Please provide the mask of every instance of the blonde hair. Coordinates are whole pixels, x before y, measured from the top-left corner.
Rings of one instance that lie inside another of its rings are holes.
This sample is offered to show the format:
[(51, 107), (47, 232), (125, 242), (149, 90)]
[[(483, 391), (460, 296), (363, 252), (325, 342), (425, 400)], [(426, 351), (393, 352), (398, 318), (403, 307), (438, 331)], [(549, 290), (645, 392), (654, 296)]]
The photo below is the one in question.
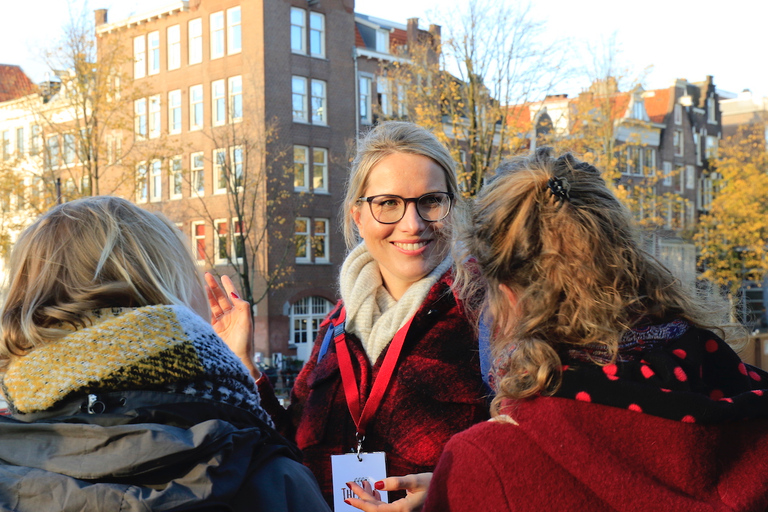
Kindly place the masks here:
[[(622, 333), (642, 323), (656, 323), (682, 318), (698, 326), (712, 327), (713, 310), (687, 292), (666, 267), (641, 249), (630, 213), (610, 191), (596, 168), (566, 153), (556, 159), (551, 148), (539, 148), (531, 156), (517, 158), (502, 165), (494, 179), (484, 188), (464, 219), (454, 219), (459, 241), (456, 251), (457, 261), (465, 261), (470, 256), (476, 259), (481, 275), (458, 265), (457, 286), (465, 300), (480, 295), (482, 304), (475, 303), (476, 310), (487, 310), (493, 319), (493, 357), (509, 354), (493, 405), (494, 412), (503, 398), (517, 399), (556, 392), (561, 380), (561, 352), (594, 344), (604, 347), (615, 360)], [(560, 178), (568, 191), (567, 197), (558, 197), (550, 188), (551, 178)], [(517, 299), (515, 308), (500, 288), (502, 284), (512, 290)]]
[(38, 346), (59, 339), (74, 329), (87, 326), (87, 312), (97, 309), (112, 307), (137, 307), (160, 304), (191, 305), (205, 295), (201, 277), (180, 231), (164, 217), (150, 213), (121, 198), (103, 196), (81, 199), (57, 206), (42, 216), (22, 233), (13, 249), (10, 260), (10, 287), (0, 315), (2, 338), (0, 345), (0, 369), (4, 369), (13, 357), (22, 356)]
[(454, 195), (454, 205), (460, 198), (456, 174), (455, 162), (446, 148), (431, 132), (415, 124), (407, 122), (390, 121), (382, 123), (372, 129), (358, 141), (356, 155), (352, 163), (346, 190), (346, 194), (341, 213), (347, 247), (351, 248), (358, 243), (358, 234), (351, 216), (352, 208), (364, 194), (371, 170), (384, 158), (394, 153), (405, 153), (425, 156), (436, 162), (444, 171), (448, 192)]

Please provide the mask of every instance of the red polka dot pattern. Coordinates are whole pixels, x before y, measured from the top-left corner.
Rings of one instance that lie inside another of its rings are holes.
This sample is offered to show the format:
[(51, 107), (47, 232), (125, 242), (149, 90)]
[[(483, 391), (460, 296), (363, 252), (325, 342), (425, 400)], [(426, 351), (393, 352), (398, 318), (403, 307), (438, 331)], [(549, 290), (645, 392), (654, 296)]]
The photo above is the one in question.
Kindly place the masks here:
[(618, 372), (618, 368), (616, 364), (610, 364), (603, 367), (603, 371), (608, 379), (613, 381), (618, 380), (619, 377), (615, 374)]
[(641, 366), (641, 373), (647, 380), (655, 375), (655, 373), (649, 366), (645, 365)]
[(553, 396), (578, 400), (683, 422), (704, 425), (723, 422), (768, 417), (768, 373), (743, 363), (731, 347), (709, 331), (692, 327), (686, 331), (677, 332), (674, 337), (662, 342), (658, 336), (647, 343), (642, 336), (651, 336), (654, 330), (637, 330), (631, 339), (631, 345), (625, 351), (620, 344), (617, 359), (599, 362), (587, 349), (580, 356), (570, 351), (561, 356), (563, 365), (569, 365), (569, 371), (563, 373), (561, 386)]

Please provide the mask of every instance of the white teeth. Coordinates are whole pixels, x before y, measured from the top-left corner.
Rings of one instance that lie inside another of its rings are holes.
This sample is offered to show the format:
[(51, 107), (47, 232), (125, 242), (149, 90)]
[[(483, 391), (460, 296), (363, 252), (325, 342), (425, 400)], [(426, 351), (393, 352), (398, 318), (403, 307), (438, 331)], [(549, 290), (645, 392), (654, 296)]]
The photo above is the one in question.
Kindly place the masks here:
[(404, 250), (409, 251), (414, 251), (426, 246), (428, 242), (424, 241), (423, 242), (411, 243), (399, 243), (395, 242), (394, 245)]

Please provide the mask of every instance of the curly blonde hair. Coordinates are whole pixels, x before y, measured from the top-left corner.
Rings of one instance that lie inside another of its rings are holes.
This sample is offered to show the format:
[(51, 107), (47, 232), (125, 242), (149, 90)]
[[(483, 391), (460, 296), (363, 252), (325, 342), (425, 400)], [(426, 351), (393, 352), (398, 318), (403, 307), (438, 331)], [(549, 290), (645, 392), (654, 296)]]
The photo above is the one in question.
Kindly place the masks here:
[[(492, 350), (494, 357), (509, 354), (493, 405), (494, 412), (503, 398), (519, 399), (556, 392), (561, 380), (561, 352), (593, 344), (602, 345), (615, 359), (620, 338), (625, 331), (645, 322), (658, 323), (681, 317), (697, 326), (713, 327), (712, 316), (720, 312), (689, 294), (669, 270), (640, 247), (630, 212), (610, 191), (596, 168), (567, 153), (555, 158), (552, 148), (539, 148), (531, 156), (517, 158), (502, 164), (495, 177), (481, 192), (465, 217), (454, 219), (458, 242), (455, 246), (456, 261), (476, 260), (481, 276), (470, 267), (458, 265), (457, 288), (466, 300), (480, 296), (474, 305), (477, 311), (488, 311), (492, 319)], [(499, 285), (507, 286), (517, 299), (514, 306)]]
[(0, 345), (0, 371), (6, 368), (12, 358), (23, 356), (36, 347), (54, 341), (87, 324), (87, 313), (96, 309), (112, 307), (137, 307), (160, 304), (188, 305), (200, 311), (204, 307), (205, 295), (202, 280), (189, 248), (180, 231), (164, 217), (150, 213), (121, 198), (103, 196), (82, 199), (56, 206), (37, 220), (21, 234), (13, 249), (10, 259), (10, 284), (7, 297), (0, 313), (1, 340)]

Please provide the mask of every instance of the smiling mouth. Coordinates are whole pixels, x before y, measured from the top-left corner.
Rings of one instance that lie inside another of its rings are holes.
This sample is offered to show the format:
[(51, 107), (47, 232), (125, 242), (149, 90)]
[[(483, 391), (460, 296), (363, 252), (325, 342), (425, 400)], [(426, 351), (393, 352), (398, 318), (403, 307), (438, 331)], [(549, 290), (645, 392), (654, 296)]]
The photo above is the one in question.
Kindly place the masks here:
[(420, 249), (426, 246), (430, 241), (420, 241), (413, 243), (408, 243), (392, 242), (395, 246), (406, 251), (415, 251)]

